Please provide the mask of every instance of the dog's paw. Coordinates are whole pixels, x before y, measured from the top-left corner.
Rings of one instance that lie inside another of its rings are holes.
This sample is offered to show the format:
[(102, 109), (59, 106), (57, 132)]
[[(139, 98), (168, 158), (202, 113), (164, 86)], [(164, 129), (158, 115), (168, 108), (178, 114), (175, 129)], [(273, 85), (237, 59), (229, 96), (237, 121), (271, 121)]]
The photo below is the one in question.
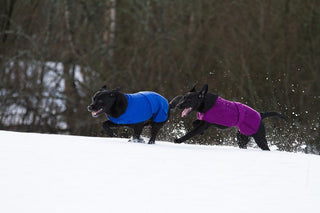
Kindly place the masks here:
[(137, 139), (139, 138), (131, 138), (131, 140), (130, 138), (128, 142), (139, 143), (145, 143), (144, 139), (142, 138)]
[(247, 145), (242, 144), (238, 144), (239, 148), (242, 149), (247, 149)]
[(155, 144), (155, 141), (149, 141), (148, 144)]
[(180, 139), (176, 138), (175, 140), (174, 138), (174, 143), (182, 143), (182, 141)]

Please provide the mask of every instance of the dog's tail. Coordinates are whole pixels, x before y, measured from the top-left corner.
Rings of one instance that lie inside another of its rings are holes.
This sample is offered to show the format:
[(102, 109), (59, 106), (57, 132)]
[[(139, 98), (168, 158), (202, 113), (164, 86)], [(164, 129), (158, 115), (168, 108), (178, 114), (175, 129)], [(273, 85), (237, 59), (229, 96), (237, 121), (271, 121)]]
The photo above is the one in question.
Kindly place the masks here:
[(261, 114), (260, 112), (261, 118), (262, 119), (269, 117), (273, 117), (275, 116), (285, 120), (286, 122), (287, 120), (288, 119), (279, 113), (277, 112), (262, 112)]
[(177, 105), (183, 97), (184, 96), (181, 95), (177, 96), (169, 102), (169, 109), (175, 109)]

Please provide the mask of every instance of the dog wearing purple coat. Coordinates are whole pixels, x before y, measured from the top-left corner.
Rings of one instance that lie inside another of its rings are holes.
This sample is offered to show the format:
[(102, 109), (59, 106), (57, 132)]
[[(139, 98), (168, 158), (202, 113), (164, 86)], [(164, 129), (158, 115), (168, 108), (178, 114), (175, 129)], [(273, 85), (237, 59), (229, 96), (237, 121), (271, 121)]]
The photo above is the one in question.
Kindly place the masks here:
[(237, 142), (240, 148), (247, 148), (247, 145), (250, 140), (250, 137), (253, 137), (258, 146), (263, 150), (267, 150), (270, 151), (266, 138), (265, 126), (262, 120), (267, 117), (277, 116), (285, 120), (287, 119), (277, 112), (268, 112), (260, 113), (245, 104), (226, 100), (217, 95), (208, 92), (208, 85), (206, 84), (198, 93), (196, 90), (196, 85), (184, 96), (181, 95), (174, 98), (171, 102), (177, 103), (176, 107), (183, 110), (181, 117), (188, 116), (190, 112), (197, 111), (197, 119), (193, 123), (193, 129), (184, 136), (173, 141), (176, 143), (181, 143), (198, 134), (202, 134), (208, 127), (213, 126), (221, 129), (225, 129), (231, 127), (238, 127), (237, 138)]

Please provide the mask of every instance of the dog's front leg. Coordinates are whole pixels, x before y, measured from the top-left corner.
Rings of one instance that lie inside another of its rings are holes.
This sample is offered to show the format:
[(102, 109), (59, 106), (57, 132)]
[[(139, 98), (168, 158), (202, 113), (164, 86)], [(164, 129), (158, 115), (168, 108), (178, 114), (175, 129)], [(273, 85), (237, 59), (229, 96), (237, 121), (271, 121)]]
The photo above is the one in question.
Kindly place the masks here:
[(103, 123), (102, 125), (105, 131), (108, 135), (110, 137), (115, 137), (114, 133), (112, 129), (109, 127), (115, 127), (116, 125), (109, 120), (108, 120), (104, 122)]
[[(205, 121), (200, 120), (196, 120), (192, 122), (192, 124), (193, 128), (197, 128), (198, 126), (203, 125), (201, 124)], [(202, 133), (198, 133), (201, 135), (203, 135), (204, 132), (200, 132)]]
[(140, 136), (142, 132), (144, 125), (144, 123), (137, 123), (139, 124), (134, 124), (132, 127), (134, 131), (133, 138), (134, 139), (140, 139)]
[(184, 136), (178, 139), (175, 139), (174, 142), (177, 143), (181, 143), (185, 141), (198, 134), (200, 134), (208, 128), (211, 124), (207, 122), (203, 121), (200, 122), (202, 123), (198, 123), (198, 124), (194, 129), (189, 132)]

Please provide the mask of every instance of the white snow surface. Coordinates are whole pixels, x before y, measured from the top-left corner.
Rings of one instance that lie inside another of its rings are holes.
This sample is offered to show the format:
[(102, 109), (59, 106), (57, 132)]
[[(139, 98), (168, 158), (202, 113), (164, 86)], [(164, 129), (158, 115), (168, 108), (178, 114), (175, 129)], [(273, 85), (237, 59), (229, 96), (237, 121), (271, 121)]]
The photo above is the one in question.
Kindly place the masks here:
[(38, 213), (115, 213), (119, 212), (142, 213), (189, 213), (202, 212), (232, 213), (237, 212), (258, 213), (290, 213), (297, 212), (320, 213), (320, 156), (297, 153), (291, 153), (275, 151), (268, 152), (257, 149), (242, 150), (235, 147), (176, 144), (157, 141), (155, 145), (129, 143), (127, 139), (68, 136), (0, 131), (0, 213), (19, 213), (23, 212)]

